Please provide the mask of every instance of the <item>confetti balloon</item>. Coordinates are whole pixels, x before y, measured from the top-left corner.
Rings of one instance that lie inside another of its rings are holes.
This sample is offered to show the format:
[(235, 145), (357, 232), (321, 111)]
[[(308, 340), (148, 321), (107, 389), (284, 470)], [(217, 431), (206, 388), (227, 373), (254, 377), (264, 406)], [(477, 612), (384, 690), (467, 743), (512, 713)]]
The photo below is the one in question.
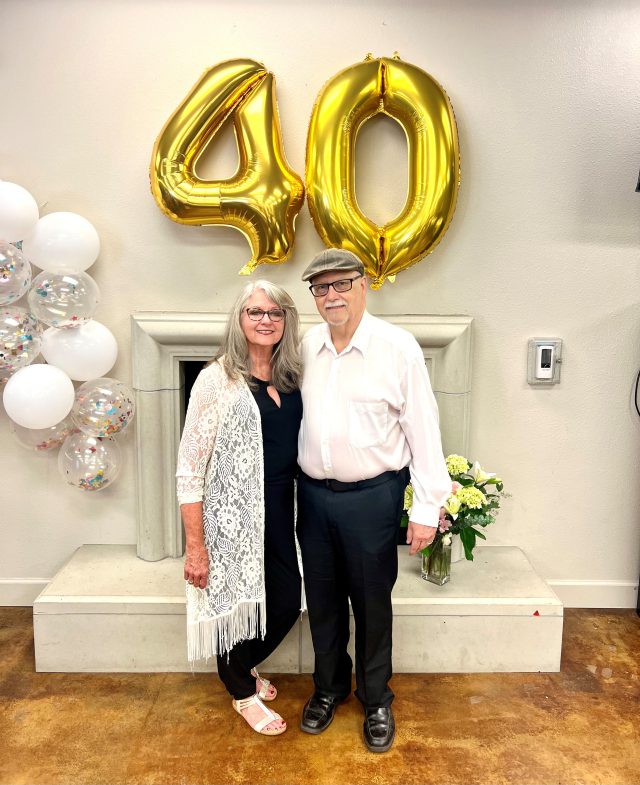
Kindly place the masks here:
[(44, 216), (38, 221), (33, 232), (23, 238), (23, 251), (31, 262), (44, 270), (59, 274), (82, 271), (95, 262), (100, 250), (100, 243), (98, 235), (92, 224), (82, 216), (69, 212), (55, 212)]
[(17, 442), (23, 447), (31, 451), (42, 452), (47, 452), (58, 448), (70, 434), (77, 430), (69, 416), (59, 423), (48, 428), (38, 429), (25, 428), (15, 423), (12, 423), (12, 433)]
[(75, 402), (71, 414), (74, 424), (85, 434), (96, 437), (109, 437), (123, 431), (129, 424), (134, 416), (135, 404), (133, 392), (125, 385), (117, 380), (110, 378), (99, 378), (85, 383), (76, 390)]
[(85, 272), (58, 274), (50, 273), (45, 271), (36, 276), (28, 296), (29, 307), (37, 319), (50, 327), (59, 328), (76, 328), (84, 324), (92, 318), (99, 302), (100, 295), (97, 283)]
[(31, 283), (31, 266), (20, 250), (10, 243), (0, 240), (0, 305), (8, 305), (20, 299), (28, 290)]
[(12, 371), (22, 368), (32, 362), (39, 355), (41, 348), (41, 336), (40, 329), (35, 318), (26, 309), (16, 306), (0, 308), (0, 371)]
[(79, 432), (68, 436), (64, 442), (58, 454), (58, 468), (63, 477), (69, 484), (86, 491), (98, 491), (110, 485), (117, 476), (120, 465), (120, 449), (116, 442), (110, 439), (101, 439)]
[(3, 393), (3, 401), (7, 415), (16, 423), (26, 428), (41, 429), (48, 428), (58, 423), (69, 415), (74, 401), (74, 388), (71, 379), (61, 370), (54, 366), (36, 363), (16, 371), (6, 383)]
[(90, 320), (74, 330), (52, 328), (46, 329), (42, 337), (42, 353), (47, 362), (62, 369), (74, 380), (85, 381), (101, 377), (113, 367), (117, 357), (117, 342), (110, 330), (100, 322)]
[(7, 181), (0, 181), (0, 239), (9, 242), (20, 241), (34, 230), (38, 222), (39, 214), (37, 203), (31, 194), (21, 186)]

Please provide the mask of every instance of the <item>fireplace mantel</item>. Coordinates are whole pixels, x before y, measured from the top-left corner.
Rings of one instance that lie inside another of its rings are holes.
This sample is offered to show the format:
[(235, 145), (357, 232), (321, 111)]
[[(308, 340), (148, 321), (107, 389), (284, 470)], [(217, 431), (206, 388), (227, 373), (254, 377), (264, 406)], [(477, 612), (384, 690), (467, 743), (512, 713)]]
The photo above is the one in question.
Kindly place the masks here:
[[(183, 422), (183, 362), (208, 359), (214, 355), (222, 339), (227, 319), (227, 313), (187, 313), (162, 311), (134, 313), (131, 318), (132, 340), (132, 378), (136, 396), (137, 553), (140, 558), (150, 561), (181, 556), (183, 551), (182, 529), (175, 491), (176, 456)], [(416, 337), (423, 351), (438, 404), (445, 453), (456, 452), (466, 454), (469, 428), (472, 348), (472, 318), (463, 316), (385, 315), (381, 317), (408, 330)], [(319, 315), (301, 315), (302, 332), (320, 321)]]

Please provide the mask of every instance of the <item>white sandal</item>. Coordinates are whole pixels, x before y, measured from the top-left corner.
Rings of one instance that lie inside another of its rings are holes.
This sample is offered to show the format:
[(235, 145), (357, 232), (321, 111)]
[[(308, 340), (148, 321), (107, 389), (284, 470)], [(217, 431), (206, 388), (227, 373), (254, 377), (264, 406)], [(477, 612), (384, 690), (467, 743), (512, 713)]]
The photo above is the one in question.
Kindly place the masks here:
[[(232, 701), (232, 706), (255, 731), (263, 735), (274, 736), (282, 734), (287, 730), (286, 725), (281, 728), (277, 728), (267, 729), (266, 726), (277, 720), (282, 720), (281, 716), (266, 707), (256, 694), (248, 698)], [(263, 711), (266, 716), (253, 726), (249, 721), (242, 713), (242, 711), (252, 705), (258, 705)]]
[[(260, 676), (255, 668), (251, 670), (251, 674), (260, 684), (260, 688), (256, 694), (264, 701), (269, 702), (274, 700), (277, 696), (277, 690), (274, 685), (272, 685), (270, 681)], [(273, 694), (269, 696), (268, 691), (270, 685), (273, 690)]]

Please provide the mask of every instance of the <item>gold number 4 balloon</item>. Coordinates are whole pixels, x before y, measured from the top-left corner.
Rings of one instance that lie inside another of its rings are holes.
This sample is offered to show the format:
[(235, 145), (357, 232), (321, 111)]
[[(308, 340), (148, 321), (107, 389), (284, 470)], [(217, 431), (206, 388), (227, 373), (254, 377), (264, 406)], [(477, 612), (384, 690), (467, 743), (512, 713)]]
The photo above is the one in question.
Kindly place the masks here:
[[(459, 144), (454, 114), (448, 98), (439, 84), (425, 72), (415, 66), (401, 61), (397, 56), (391, 58), (368, 59), (339, 73), (324, 86), (313, 109), (307, 141), (306, 180), (309, 208), (316, 228), (325, 244), (350, 250), (362, 259), (373, 288), (379, 288), (385, 280), (414, 264), (431, 252), (444, 235), (454, 213), (460, 178)], [(360, 210), (355, 197), (355, 144), (358, 131), (364, 122), (378, 113), (384, 113), (396, 119), (405, 131), (408, 145), (409, 181), (406, 203), (399, 216), (384, 226), (375, 225)]]
[[(307, 140), (306, 175), (309, 208), (316, 229), (327, 246), (351, 249), (362, 261), (375, 289), (431, 252), (442, 238), (454, 213), (460, 179), (460, 160), (457, 130), (452, 107), (442, 87), (426, 72), (395, 57), (372, 58), (341, 71), (324, 86), (313, 109)], [(295, 220), (304, 199), (303, 180), (289, 167), (284, 153), (277, 110), (274, 76), (254, 60), (232, 60), (217, 65), (208, 70), (168, 121), (155, 144), (151, 167), (151, 189), (160, 209), (174, 221), (195, 225), (224, 224), (236, 227), (246, 235), (252, 247), (252, 259), (240, 272), (249, 275), (260, 263), (281, 263), (289, 256), (294, 240)], [(360, 211), (355, 194), (355, 144), (358, 131), (365, 121), (381, 112), (399, 121), (408, 139), (409, 185), (405, 206), (398, 217), (382, 227), (375, 224)], [(222, 181), (203, 181), (196, 176), (195, 166), (208, 142), (232, 114), (240, 161), (235, 177)]]
[[(150, 174), (152, 193), (161, 210), (175, 222), (193, 225), (231, 225), (244, 233), (252, 247), (252, 258), (239, 273), (248, 275), (261, 263), (281, 263), (290, 255), (294, 237), (294, 221), (304, 201), (303, 181), (289, 166), (285, 158), (275, 95), (275, 78), (261, 64), (248, 59), (222, 62), (207, 71), (165, 125), (154, 146)], [(197, 161), (210, 140), (232, 114), (240, 162), (237, 173), (227, 181), (202, 181), (196, 174)]]

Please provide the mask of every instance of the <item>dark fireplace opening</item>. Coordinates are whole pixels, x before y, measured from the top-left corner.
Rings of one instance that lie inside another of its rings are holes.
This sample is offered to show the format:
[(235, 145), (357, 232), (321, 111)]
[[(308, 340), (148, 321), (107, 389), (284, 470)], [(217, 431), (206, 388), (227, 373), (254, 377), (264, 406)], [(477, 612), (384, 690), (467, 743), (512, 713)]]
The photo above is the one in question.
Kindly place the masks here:
[(184, 423), (184, 419), (192, 388), (200, 372), (204, 367), (207, 361), (199, 360), (189, 360), (181, 362), (181, 370), (183, 378), (182, 404), (182, 426)]

